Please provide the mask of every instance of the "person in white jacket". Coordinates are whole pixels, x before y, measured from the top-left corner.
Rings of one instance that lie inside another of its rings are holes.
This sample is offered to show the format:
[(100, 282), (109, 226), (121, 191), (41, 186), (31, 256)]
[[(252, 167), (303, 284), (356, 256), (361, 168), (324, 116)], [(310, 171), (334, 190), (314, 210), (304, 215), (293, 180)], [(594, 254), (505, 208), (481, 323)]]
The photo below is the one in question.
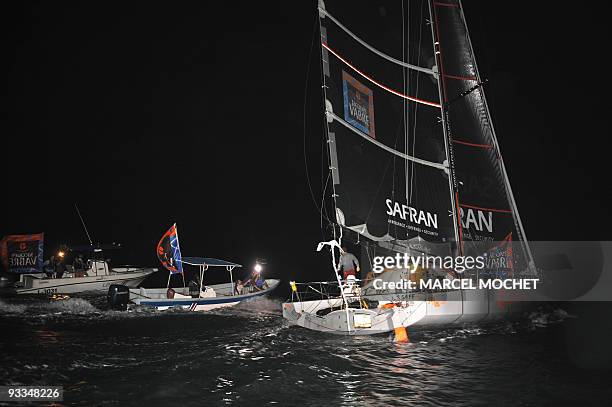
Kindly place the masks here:
[(359, 262), (353, 254), (348, 252), (346, 247), (342, 247), (340, 251), (339, 269), (343, 272), (343, 279), (346, 280), (349, 275), (353, 275), (353, 276), (357, 277), (356, 273), (360, 271), (360, 267)]

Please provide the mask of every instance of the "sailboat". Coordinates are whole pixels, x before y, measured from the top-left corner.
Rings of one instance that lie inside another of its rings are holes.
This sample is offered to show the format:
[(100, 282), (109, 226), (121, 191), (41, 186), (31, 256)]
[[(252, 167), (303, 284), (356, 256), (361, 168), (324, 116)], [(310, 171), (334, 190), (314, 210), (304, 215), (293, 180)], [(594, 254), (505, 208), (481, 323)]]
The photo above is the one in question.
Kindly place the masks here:
[[(409, 326), (463, 324), (502, 318), (518, 308), (504, 300), (500, 291), (488, 289), (439, 289), (435, 290), (375, 289), (373, 280), (339, 279), (338, 250), (348, 241), (362, 248), (362, 275), (371, 269), (370, 260), (378, 256), (415, 255), (461, 256), (468, 254), (485, 256), (489, 266), (503, 256), (503, 272), (509, 275), (535, 276), (536, 270), (502, 157), (485, 97), (484, 82), (478, 71), (461, 1), (457, 0), (432, 0), (402, 1), (399, 11), (366, 4), (359, 7), (339, 1), (320, 1), (318, 5), (323, 98), (334, 216), (330, 216), (333, 233), (332, 239), (319, 245), (318, 250), (329, 249), (336, 281), (303, 283), (291, 282), (292, 299), (283, 304), (283, 315), (290, 323), (315, 330), (346, 335), (359, 335), (395, 331), (400, 340), (406, 337), (405, 328)], [(393, 267), (374, 277), (388, 282), (415, 279), (415, 269)], [(434, 267), (421, 272), (436, 280), (450, 274), (461, 280), (483, 278), (477, 273), (459, 273), (446, 267)]]

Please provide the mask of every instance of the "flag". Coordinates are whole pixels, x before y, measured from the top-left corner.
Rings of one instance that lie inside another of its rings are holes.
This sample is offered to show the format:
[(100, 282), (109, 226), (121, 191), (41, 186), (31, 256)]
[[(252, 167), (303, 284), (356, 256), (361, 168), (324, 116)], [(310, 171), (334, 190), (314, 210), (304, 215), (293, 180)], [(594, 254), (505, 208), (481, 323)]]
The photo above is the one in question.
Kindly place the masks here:
[(19, 273), (35, 273), (42, 272), (43, 256), (43, 247), (44, 233), (28, 235), (13, 235), (5, 236), (0, 242), (0, 256), (6, 272)]
[(183, 272), (181, 255), (176, 224), (174, 224), (162, 237), (159, 242), (157, 248), (157, 254), (159, 259), (163, 266), (173, 274)]

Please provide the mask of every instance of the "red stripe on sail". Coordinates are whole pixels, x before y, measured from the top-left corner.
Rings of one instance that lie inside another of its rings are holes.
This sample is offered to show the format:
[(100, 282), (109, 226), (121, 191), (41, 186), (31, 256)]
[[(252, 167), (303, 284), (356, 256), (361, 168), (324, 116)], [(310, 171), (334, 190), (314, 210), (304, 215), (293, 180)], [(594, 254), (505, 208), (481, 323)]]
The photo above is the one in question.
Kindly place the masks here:
[(460, 80), (471, 81), (477, 81), (477, 79), (476, 77), (468, 76), (460, 76), (456, 75), (444, 74), (444, 77), (449, 78)]
[(403, 94), (387, 87), (384, 85), (378, 82), (359, 70), (343, 58), (337, 53), (324, 43), (321, 43), (324, 48), (330, 52), (337, 58), (360, 75), (372, 83), (381, 88), (391, 93), (408, 100), (427, 105), (439, 108), (442, 106), (437, 103), (423, 100)]
[(487, 144), (482, 144), (472, 143), (460, 140), (452, 139), (453, 143), (480, 148), (483, 148), (488, 149), (493, 148), (493, 145)]
[(506, 209), (486, 208), (465, 204), (461, 204), (460, 206), (462, 207), (479, 210), (484, 211), (494, 212), (505, 213), (512, 213), (512, 210)]

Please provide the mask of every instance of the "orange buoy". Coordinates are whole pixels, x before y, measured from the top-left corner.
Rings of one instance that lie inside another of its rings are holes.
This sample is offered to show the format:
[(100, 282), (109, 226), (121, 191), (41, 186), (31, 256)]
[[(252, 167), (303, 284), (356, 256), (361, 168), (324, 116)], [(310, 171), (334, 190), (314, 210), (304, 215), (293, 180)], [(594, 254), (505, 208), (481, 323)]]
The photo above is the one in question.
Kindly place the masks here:
[(400, 326), (395, 328), (394, 327), (395, 338), (394, 342), (403, 343), (409, 343), (409, 340), (406, 328), (404, 326)]

